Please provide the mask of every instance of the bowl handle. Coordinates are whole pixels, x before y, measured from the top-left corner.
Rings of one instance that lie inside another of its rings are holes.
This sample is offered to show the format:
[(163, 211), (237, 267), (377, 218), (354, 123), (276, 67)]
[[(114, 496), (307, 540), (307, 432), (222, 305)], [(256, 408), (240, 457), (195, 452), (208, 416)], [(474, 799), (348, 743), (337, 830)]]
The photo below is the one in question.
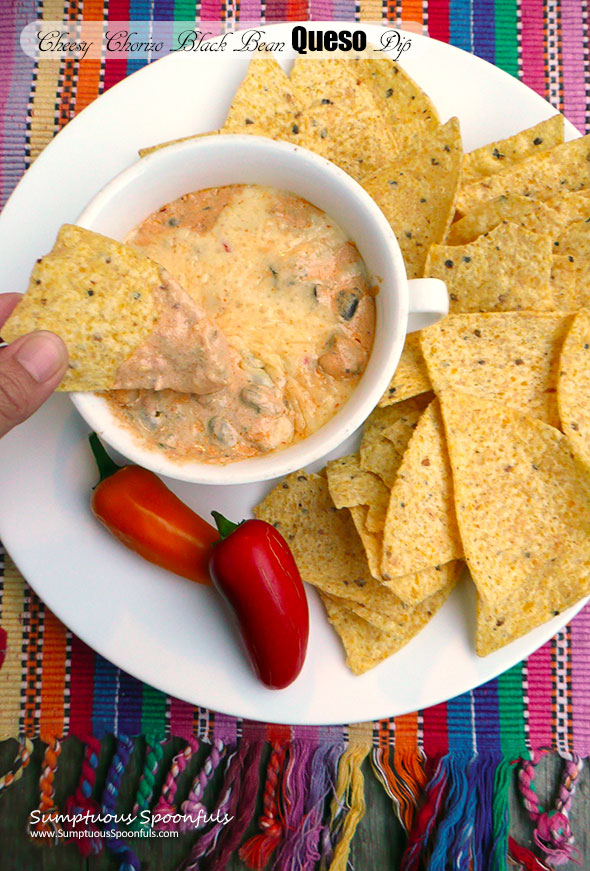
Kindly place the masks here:
[(407, 332), (411, 333), (432, 325), (447, 315), (449, 310), (449, 302), (446, 284), (441, 280), (433, 278), (408, 280), (409, 302), (409, 311)]

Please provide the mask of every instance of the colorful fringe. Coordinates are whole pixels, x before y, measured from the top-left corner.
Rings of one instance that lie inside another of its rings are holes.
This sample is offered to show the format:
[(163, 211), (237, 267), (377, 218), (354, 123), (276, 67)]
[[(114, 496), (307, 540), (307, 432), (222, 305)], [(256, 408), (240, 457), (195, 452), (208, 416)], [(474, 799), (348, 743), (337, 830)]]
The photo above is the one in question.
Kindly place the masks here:
[[(194, 812), (196, 803), (207, 814), (202, 800), (215, 770), (225, 761), (225, 773), (202, 833), (177, 871), (221, 871), (239, 847), (262, 788), (264, 810), (258, 824), (262, 832), (243, 844), (238, 853), (250, 869), (272, 867), (273, 871), (346, 871), (354, 832), (365, 811), (363, 764), (373, 745), (373, 764), (378, 760), (381, 782), (387, 770), (394, 775), (383, 786), (399, 808), (401, 795), (416, 797), (400, 871), (445, 871), (451, 865), (457, 871), (507, 871), (508, 861), (530, 871), (545, 871), (578, 858), (568, 817), (583, 761), (575, 753), (564, 759), (564, 768), (554, 810), (543, 810), (534, 785), (535, 769), (547, 750), (537, 751), (515, 764), (493, 754), (447, 754), (436, 760), (416, 757), (413, 765), (407, 756), (404, 775), (393, 766), (397, 750), (374, 747), (377, 738), (369, 723), (351, 727), (347, 743), (334, 744), (290, 738), (272, 743), (263, 784), (259, 771), (264, 744), (254, 731), (232, 748), (217, 738), (195, 778), (181, 809)], [(99, 804), (90, 798), (99, 751), (95, 738), (86, 745), (80, 780), (75, 795), (65, 801), (64, 812), (125, 813), (119, 805), (119, 790), (135, 744), (127, 737), (120, 735)], [(30, 832), (55, 831), (54, 820), (59, 811), (55, 804), (54, 780), (62, 744), (56, 738), (46, 748), (40, 781), (40, 821)], [(508, 836), (508, 784), (516, 770), (524, 805), (535, 825), (533, 840), (543, 859)], [(174, 812), (179, 777), (199, 743), (191, 739), (170, 765), (160, 797), (150, 812)], [(120, 871), (140, 871), (142, 865), (133, 851), (131, 839), (118, 837), (116, 824), (110, 822), (104, 843), (116, 859)], [(102, 847), (91, 835), (82, 841), (84, 855)], [(424, 784), (422, 799), (416, 796), (416, 778), (423, 783), (425, 767), (433, 774)]]

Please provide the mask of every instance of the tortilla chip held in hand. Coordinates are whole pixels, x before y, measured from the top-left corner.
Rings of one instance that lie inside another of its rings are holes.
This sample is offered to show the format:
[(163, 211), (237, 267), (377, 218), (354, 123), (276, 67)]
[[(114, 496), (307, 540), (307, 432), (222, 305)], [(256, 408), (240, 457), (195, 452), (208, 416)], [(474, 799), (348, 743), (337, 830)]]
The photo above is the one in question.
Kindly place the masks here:
[(51, 252), (36, 262), (26, 293), (2, 329), (2, 338), (9, 342), (32, 330), (49, 330), (61, 336), (68, 348), (69, 367), (59, 389), (69, 391), (99, 391), (117, 388), (173, 389), (183, 392), (206, 394), (222, 386), (227, 376), (225, 371), (226, 347), (224, 337), (191, 298), (159, 264), (129, 246), (77, 226), (63, 225)]

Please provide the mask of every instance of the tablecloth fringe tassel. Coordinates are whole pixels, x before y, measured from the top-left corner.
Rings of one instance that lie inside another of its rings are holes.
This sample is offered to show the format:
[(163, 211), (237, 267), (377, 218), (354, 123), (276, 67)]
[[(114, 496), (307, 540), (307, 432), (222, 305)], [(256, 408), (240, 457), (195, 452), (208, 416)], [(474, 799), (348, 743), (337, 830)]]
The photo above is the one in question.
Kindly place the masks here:
[(180, 830), (185, 831), (193, 830), (204, 824), (207, 818), (207, 809), (203, 799), (206, 790), (219, 767), (225, 758), (228, 750), (227, 746), (222, 739), (214, 738), (210, 751), (203, 764), (193, 780), (188, 796), (181, 806), (182, 815), (186, 818), (180, 824)]
[(147, 828), (147, 823), (144, 822), (143, 812), (149, 811), (154, 793), (156, 776), (163, 757), (164, 749), (164, 738), (158, 734), (151, 734), (146, 736), (146, 743), (144, 763), (137, 790), (132, 812), (135, 820), (132, 827), (137, 830)]
[(28, 829), (29, 835), (38, 834), (53, 835), (47, 839), (49, 844), (54, 845), (58, 843), (56, 818), (58, 814), (58, 809), (55, 803), (55, 788), (54, 784), (58, 763), (62, 748), (61, 742), (57, 737), (46, 745), (44, 754), (39, 782), (40, 799), (38, 808), (39, 818), (35, 823), (29, 823)]
[(178, 787), (178, 781), (193, 757), (199, 751), (200, 743), (196, 738), (189, 736), (183, 750), (174, 756), (168, 772), (165, 778), (159, 798), (154, 807), (153, 812), (157, 818), (153, 828), (163, 831), (172, 831), (179, 827), (174, 821), (178, 811), (175, 799)]
[(406, 834), (411, 830), (417, 808), (427, 782), (427, 778), (424, 768), (424, 755), (407, 748), (399, 749), (395, 748), (393, 752), (393, 760), (390, 747), (375, 747), (371, 755), (371, 762), (374, 773), (392, 801), (395, 813)]
[(333, 851), (329, 822), (324, 822), (324, 811), (328, 797), (336, 795), (336, 785), (339, 762), (344, 752), (344, 744), (337, 745), (321, 744), (314, 748), (302, 742), (273, 742), (268, 763), (263, 795), (263, 811), (258, 823), (261, 832), (248, 840), (239, 851), (240, 858), (254, 871), (261, 871), (270, 863), (273, 853), (277, 851), (272, 871), (298, 871), (303, 868), (314, 868), (323, 857), (325, 863), (331, 858)]
[[(450, 866), (457, 871), (507, 871), (508, 865), (529, 871), (550, 871), (566, 858), (576, 861), (573, 836), (566, 821), (583, 761), (572, 753), (566, 760), (554, 810), (542, 810), (534, 786), (534, 770), (545, 750), (531, 754), (531, 758), (510, 761), (497, 752), (472, 754), (455, 750), (437, 759), (425, 759), (421, 752), (371, 746), (370, 741), (314, 745), (302, 740), (272, 741), (265, 773), (259, 770), (265, 739), (242, 737), (234, 746), (215, 739), (181, 807), (182, 813), (208, 812), (198, 837), (177, 871), (222, 871), (236, 851), (252, 871), (309, 871), (345, 871), (355, 830), (365, 811), (363, 764), (369, 752), (374, 772), (392, 801), (396, 814), (409, 835), (399, 871), (443, 871)], [(135, 744), (120, 734), (100, 802), (93, 798), (101, 742), (94, 738), (87, 738), (77, 789), (64, 803), (65, 814), (115, 813), (118, 791)], [(518, 782), (523, 800), (535, 826), (533, 841), (543, 858), (508, 837), (508, 797), (512, 768), (519, 762)], [(54, 779), (62, 743), (55, 738), (46, 747), (42, 766), (39, 809), (56, 815)], [(172, 811), (178, 776), (199, 747), (194, 739), (172, 761), (164, 787), (167, 808)], [(31, 739), (22, 737), (13, 770), (0, 779), (1, 789), (18, 779), (30, 759), (33, 748)], [(127, 841), (109, 838), (121, 871), (138, 871), (140, 864)], [(76, 840), (84, 856), (101, 849), (103, 843), (92, 832), (97, 827), (80, 821), (70, 827), (87, 835)], [(161, 754), (151, 752), (158, 741), (148, 746), (150, 781), (139, 804), (153, 802), (153, 784)], [(238, 848), (254, 815), (257, 795), (262, 791), (263, 805), (257, 833)], [(224, 771), (216, 797), (204, 796), (216, 769)]]
[[(81, 817), (86, 814), (95, 815), (100, 815), (100, 806), (93, 796), (96, 774), (101, 749), (100, 740), (89, 735), (85, 744), (79, 780), (75, 792), (64, 801), (64, 814), (70, 817)], [(98, 826), (81, 819), (65, 823), (67, 830), (79, 832), (83, 836), (75, 838), (79, 852), (85, 857), (99, 853), (103, 846), (102, 838), (93, 833), (99, 830)]]
[(576, 753), (565, 754), (561, 776), (554, 807), (545, 809), (541, 806), (535, 783), (536, 766), (547, 753), (551, 752), (551, 748), (545, 747), (533, 751), (528, 759), (521, 760), (519, 766), (517, 783), (523, 803), (535, 828), (533, 838), (535, 845), (543, 854), (550, 866), (558, 866), (571, 862), (581, 864), (579, 851), (574, 844), (574, 836), (570, 828), (569, 815), (578, 780), (583, 764), (582, 758)]
[(0, 794), (11, 785), (19, 780), (30, 761), (33, 750), (33, 746), (32, 741), (27, 737), (23, 736), (18, 739), (18, 749), (12, 766), (8, 772), (0, 776)]
[[(134, 749), (133, 741), (127, 736), (119, 734), (116, 749), (110, 765), (100, 803), (102, 814), (115, 816), (117, 812), (117, 805), (120, 786)], [(106, 826), (111, 836), (106, 839), (106, 846), (116, 860), (119, 871), (141, 871), (141, 863), (127, 841), (122, 838), (117, 837), (118, 824), (114, 821)]]
[(361, 767), (371, 748), (369, 745), (355, 743), (346, 747), (339, 761), (334, 795), (331, 806), (329, 835), (333, 848), (328, 866), (329, 871), (346, 871), (351, 842), (358, 824), (364, 815), (366, 810), (364, 791), (364, 780)]
[(479, 871), (506, 871), (508, 826), (508, 788), (510, 771), (509, 764), (497, 754), (470, 754), (455, 751), (440, 758), (433, 767), (433, 775), (424, 788), (422, 799), (416, 811), (408, 837), (408, 843), (401, 862), (401, 871), (417, 871), (424, 868), (430, 871), (444, 871), (449, 867), (462, 871), (473, 868)]
[(274, 852), (282, 840), (284, 831), (284, 812), (280, 802), (282, 785), (286, 761), (287, 747), (286, 742), (272, 742), (270, 755), (267, 766), (266, 776), (263, 793), (263, 811), (258, 821), (259, 833), (253, 836), (243, 844), (239, 851), (239, 856), (252, 871), (262, 871), (269, 862)]

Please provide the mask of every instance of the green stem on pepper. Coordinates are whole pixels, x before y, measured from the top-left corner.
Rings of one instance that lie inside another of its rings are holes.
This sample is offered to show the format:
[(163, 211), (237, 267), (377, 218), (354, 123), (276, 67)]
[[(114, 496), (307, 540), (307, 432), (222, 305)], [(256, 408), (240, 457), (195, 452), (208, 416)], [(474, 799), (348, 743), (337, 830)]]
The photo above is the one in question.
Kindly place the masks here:
[(92, 432), (89, 436), (90, 445), (96, 462), (98, 467), (99, 475), (99, 481), (96, 486), (104, 480), (119, 471), (121, 467), (115, 463), (109, 455), (95, 432)]
[(234, 523), (226, 518), (220, 513), (216, 511), (212, 511), (211, 513), (214, 519), (220, 535), (220, 540), (223, 540), (229, 537), (241, 524)]

